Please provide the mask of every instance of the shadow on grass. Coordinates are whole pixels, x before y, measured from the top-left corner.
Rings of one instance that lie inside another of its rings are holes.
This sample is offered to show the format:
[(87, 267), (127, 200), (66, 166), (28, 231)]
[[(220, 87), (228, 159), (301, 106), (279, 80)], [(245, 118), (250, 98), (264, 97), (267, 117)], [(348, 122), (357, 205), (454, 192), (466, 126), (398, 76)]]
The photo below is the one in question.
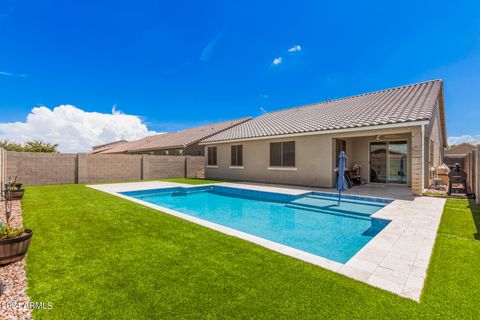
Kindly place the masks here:
[(474, 236), (476, 240), (480, 240), (480, 209), (476, 204), (476, 203), (474, 199), (470, 199), (469, 201), (468, 199), (468, 208), (469, 208), (476, 227), (477, 231), (474, 235)]

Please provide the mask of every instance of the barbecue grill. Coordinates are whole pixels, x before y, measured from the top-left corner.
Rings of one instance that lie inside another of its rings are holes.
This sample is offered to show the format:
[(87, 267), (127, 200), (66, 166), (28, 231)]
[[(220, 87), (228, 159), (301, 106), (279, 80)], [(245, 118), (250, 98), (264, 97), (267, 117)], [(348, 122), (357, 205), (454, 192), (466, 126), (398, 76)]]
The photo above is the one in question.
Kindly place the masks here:
[[(448, 175), (449, 180), (449, 184), (448, 195), (451, 195), (453, 190), (454, 192), (455, 193), (462, 193), (466, 195), (468, 195), (467, 186), (467, 176), (466, 172), (461, 169), (459, 164), (457, 163), (456, 163), (453, 170), (450, 171)], [(457, 186), (461, 185), (461, 187), (460, 188)]]

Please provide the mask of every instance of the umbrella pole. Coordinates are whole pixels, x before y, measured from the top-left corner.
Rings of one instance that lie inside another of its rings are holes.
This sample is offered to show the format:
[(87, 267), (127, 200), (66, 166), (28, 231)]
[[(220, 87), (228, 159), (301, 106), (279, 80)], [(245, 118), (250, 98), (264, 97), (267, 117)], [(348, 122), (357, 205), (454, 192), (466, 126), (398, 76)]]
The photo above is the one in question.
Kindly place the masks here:
[(338, 204), (339, 205), (340, 205), (341, 195), (341, 191), (339, 191)]

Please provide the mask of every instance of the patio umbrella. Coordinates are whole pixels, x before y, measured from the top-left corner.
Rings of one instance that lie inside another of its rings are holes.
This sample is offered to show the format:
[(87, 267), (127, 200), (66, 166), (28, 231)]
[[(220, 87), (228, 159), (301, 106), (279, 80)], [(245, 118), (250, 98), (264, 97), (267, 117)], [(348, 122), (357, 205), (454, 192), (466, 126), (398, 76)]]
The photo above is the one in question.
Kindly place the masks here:
[(338, 176), (336, 185), (336, 189), (339, 191), (338, 204), (339, 206), (340, 204), (341, 196), (341, 192), (347, 190), (348, 188), (347, 182), (345, 176), (346, 159), (346, 155), (344, 151), (341, 151), (339, 155), (338, 172)]

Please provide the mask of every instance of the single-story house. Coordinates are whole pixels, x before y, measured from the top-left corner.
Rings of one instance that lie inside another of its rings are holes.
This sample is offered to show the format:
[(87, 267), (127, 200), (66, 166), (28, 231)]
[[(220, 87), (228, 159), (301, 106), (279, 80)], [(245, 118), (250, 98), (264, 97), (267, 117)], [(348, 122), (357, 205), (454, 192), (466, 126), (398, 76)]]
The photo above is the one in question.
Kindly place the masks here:
[(216, 123), (187, 129), (179, 131), (155, 135), (134, 141), (126, 142), (116, 142), (105, 145), (94, 147), (90, 154), (137, 154), (172, 155), (203, 155), (203, 147), (198, 145), (198, 142), (204, 139), (252, 119), (249, 117), (244, 117), (244, 118)]
[(203, 140), (200, 144), (204, 146), (207, 158), (206, 173), (207, 178), (215, 178), (324, 187), (334, 187), (336, 180), (337, 157), (340, 151), (345, 151), (347, 156), (347, 165), (350, 169), (356, 164), (361, 166), (360, 175), (362, 180), (368, 183), (402, 185), (410, 188), (414, 194), (420, 195), (431, 182), (430, 168), (442, 165), (446, 140), (446, 126), (444, 104), (443, 81), (435, 80), (398, 87), (278, 111), (270, 112)]

